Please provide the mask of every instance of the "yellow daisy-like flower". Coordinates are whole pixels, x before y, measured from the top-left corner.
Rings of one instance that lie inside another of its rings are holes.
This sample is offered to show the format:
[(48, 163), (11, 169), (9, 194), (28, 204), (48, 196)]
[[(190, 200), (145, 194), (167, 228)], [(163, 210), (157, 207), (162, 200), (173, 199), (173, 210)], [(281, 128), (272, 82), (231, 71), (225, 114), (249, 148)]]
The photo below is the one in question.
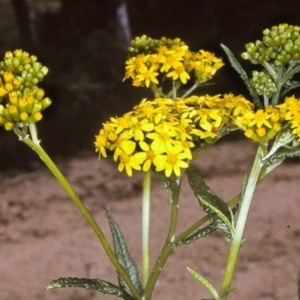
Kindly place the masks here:
[(186, 72), (185, 67), (181, 64), (173, 70), (167, 74), (167, 77), (171, 77), (174, 80), (180, 79), (180, 81), (184, 84), (186, 84), (188, 79), (190, 79), (190, 75)]
[(119, 164), (118, 169), (121, 172), (125, 168), (127, 174), (130, 178), (132, 175), (132, 169), (139, 170), (141, 170), (141, 165), (145, 159), (144, 154), (142, 153), (134, 153), (136, 147), (136, 143), (132, 141), (123, 141), (119, 148), (117, 148), (114, 155), (114, 159), (115, 161), (119, 160)]
[(139, 145), (142, 150), (144, 154), (144, 161), (142, 169), (145, 173), (146, 172), (150, 169), (153, 164), (154, 159), (159, 155), (165, 152), (165, 147), (161, 145), (158, 147), (153, 144), (153, 141), (149, 146), (149, 144), (143, 141), (142, 140), (139, 144)]
[(248, 111), (243, 114), (235, 119), (235, 124), (240, 128), (245, 131), (245, 135), (255, 141), (260, 143), (264, 143), (271, 139), (275, 137), (275, 136), (280, 130), (282, 126), (281, 124), (282, 120), (279, 112), (279, 108), (270, 106), (267, 106), (264, 110), (260, 109), (255, 112), (253, 111)]
[(96, 150), (96, 152), (99, 152), (99, 159), (101, 156), (106, 157), (107, 157), (106, 150), (107, 140), (107, 136), (104, 130), (102, 129), (101, 129), (98, 136), (96, 136), (96, 140), (94, 144), (95, 144)]
[(137, 74), (135, 79), (140, 82), (144, 82), (146, 87), (149, 87), (151, 83), (158, 84), (158, 81), (156, 77), (160, 74), (157, 72), (156, 71), (154, 66), (152, 66), (149, 68), (144, 64), (143, 64), (139, 67), (138, 72), (139, 72), (138, 76)]
[(171, 176), (173, 172), (178, 177), (180, 177), (182, 168), (184, 169), (188, 167), (188, 163), (185, 160), (188, 158), (186, 153), (184, 151), (183, 147), (179, 145), (177, 145), (172, 147), (167, 147), (167, 149), (166, 154), (159, 155), (155, 157), (153, 162), (156, 167), (157, 172), (158, 171), (162, 171), (164, 170), (166, 178)]

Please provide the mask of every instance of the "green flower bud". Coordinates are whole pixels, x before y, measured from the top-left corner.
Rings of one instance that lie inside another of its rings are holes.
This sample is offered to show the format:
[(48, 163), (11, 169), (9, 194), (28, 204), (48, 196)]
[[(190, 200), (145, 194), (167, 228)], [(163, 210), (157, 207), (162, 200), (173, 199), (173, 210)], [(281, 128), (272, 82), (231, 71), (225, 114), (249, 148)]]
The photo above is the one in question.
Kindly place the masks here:
[(40, 102), (42, 100), (45, 94), (44, 90), (42, 89), (37, 89), (35, 93), (36, 100), (37, 98)]
[(13, 59), (12, 64), (14, 68), (17, 68), (20, 64), (20, 60), (16, 57), (14, 58)]
[(35, 98), (31, 95), (26, 95), (27, 104), (26, 111), (27, 113), (31, 114), (31, 112), (32, 112), (35, 101)]
[(12, 118), (7, 108), (6, 107), (3, 111), (3, 116), (6, 120), (7, 118), (7, 121), (12, 121)]
[(31, 113), (32, 115), (36, 113), (36, 112), (40, 112), (42, 109), (42, 104), (40, 103), (34, 103)]
[(2, 116), (0, 116), (0, 126), (3, 126), (7, 121), (7, 119)]
[(51, 105), (52, 101), (51, 102), (50, 98), (46, 97), (48, 98), (43, 99), (41, 102), (42, 106), (42, 110), (43, 110)]
[(29, 123), (35, 123), (41, 120), (42, 119), (42, 115), (41, 112), (37, 112), (32, 115), (31, 116), (29, 119)]

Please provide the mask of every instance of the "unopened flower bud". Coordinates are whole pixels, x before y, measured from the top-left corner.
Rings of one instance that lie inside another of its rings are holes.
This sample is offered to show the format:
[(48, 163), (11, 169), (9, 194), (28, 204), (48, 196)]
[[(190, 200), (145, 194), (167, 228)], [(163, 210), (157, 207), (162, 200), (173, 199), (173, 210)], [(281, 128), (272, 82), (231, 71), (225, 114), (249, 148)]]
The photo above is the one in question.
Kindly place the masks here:
[(31, 113), (31, 114), (35, 114), (36, 112), (40, 112), (42, 109), (42, 104), (40, 103), (34, 103)]
[(48, 98), (43, 99), (41, 102), (42, 106), (42, 110), (43, 110), (51, 105), (52, 101), (51, 102), (50, 98), (46, 97)]

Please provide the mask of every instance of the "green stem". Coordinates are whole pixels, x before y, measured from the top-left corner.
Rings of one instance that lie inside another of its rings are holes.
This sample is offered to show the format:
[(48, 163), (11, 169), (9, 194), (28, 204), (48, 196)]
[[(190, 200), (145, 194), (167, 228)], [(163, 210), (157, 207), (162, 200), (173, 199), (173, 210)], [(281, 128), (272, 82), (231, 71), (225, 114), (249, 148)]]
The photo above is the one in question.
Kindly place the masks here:
[(172, 198), (171, 217), (168, 234), (165, 243), (159, 256), (151, 273), (148, 281), (144, 291), (144, 295), (143, 299), (147, 300), (151, 299), (155, 284), (169, 256), (173, 249), (171, 245), (174, 242), (176, 226), (177, 226), (178, 213), (178, 209), (179, 195), (181, 179), (177, 179), (179, 180), (175, 183), (172, 188)]
[(244, 230), (248, 213), (255, 188), (258, 181), (263, 167), (261, 159), (265, 155), (266, 151), (266, 145), (262, 145), (260, 144), (258, 148), (249, 178), (241, 205), (240, 211), (236, 225), (236, 231), (232, 241), (230, 250), (223, 278), (220, 294), (222, 296), (222, 300), (227, 300), (228, 294), (231, 288), (231, 285), (238, 257), (239, 252), (242, 242), (242, 237)]
[(191, 92), (195, 90), (199, 85), (200, 85), (197, 81), (191, 88), (182, 95), (182, 98), (186, 98), (187, 96), (191, 94)]
[(142, 299), (139, 293), (133, 284), (126, 272), (120, 264), (117, 259), (106, 238), (104, 234), (95, 220), (89, 211), (85, 206), (73, 189), (69, 183), (51, 159), (39, 144), (34, 143), (30, 138), (26, 137), (21, 140), (36, 152), (58, 181), (66, 192), (70, 197), (75, 205), (80, 211), (94, 231), (96, 235), (100, 241), (104, 249), (110, 260), (120, 275), (125, 281), (128, 286), (136, 299)]
[(143, 191), (142, 218), (142, 242), (143, 264), (143, 281), (144, 285), (143, 286), (145, 287), (147, 283), (149, 275), (150, 263), (149, 239), (150, 231), (150, 202), (151, 180), (151, 170), (147, 171), (149, 172), (145, 172), (144, 176), (143, 185)]

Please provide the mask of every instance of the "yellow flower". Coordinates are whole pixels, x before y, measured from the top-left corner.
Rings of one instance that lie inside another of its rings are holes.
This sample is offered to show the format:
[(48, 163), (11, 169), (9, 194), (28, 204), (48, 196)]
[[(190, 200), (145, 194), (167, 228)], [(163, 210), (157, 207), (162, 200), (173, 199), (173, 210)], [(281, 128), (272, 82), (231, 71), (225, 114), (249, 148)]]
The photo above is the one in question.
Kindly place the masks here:
[(183, 65), (184, 64), (182, 64), (177, 67), (173, 69), (175, 70), (170, 71), (167, 75), (167, 77), (172, 77), (173, 80), (177, 80), (179, 78), (183, 84), (186, 84), (188, 79), (190, 79), (190, 77), (188, 73), (186, 71)]
[(96, 152), (99, 152), (99, 159), (102, 154), (103, 157), (107, 157), (106, 150), (107, 141), (107, 137), (104, 130), (102, 129), (101, 129), (98, 136), (96, 136), (96, 140), (94, 144), (95, 144), (96, 150)]
[(255, 112), (253, 111), (247, 111), (242, 115), (236, 118), (235, 119), (235, 124), (240, 128), (245, 131), (245, 135), (255, 141), (260, 143), (264, 143), (273, 138), (278, 133), (282, 126), (281, 125), (282, 119), (280, 115), (279, 108), (270, 106), (268, 106), (263, 110), (261, 109)]
[(164, 123), (160, 124), (155, 127), (155, 132), (147, 134), (147, 138), (153, 140), (153, 144), (154, 148), (159, 148), (163, 146), (166, 147), (172, 147), (173, 139), (177, 134), (174, 128), (168, 124)]
[(145, 172), (147, 172), (150, 168), (151, 167), (156, 156), (160, 155), (161, 154), (165, 151), (165, 147), (160, 145), (160, 147), (154, 147), (153, 141), (149, 146), (149, 144), (143, 141), (142, 140), (139, 144), (140, 148), (144, 151), (144, 161), (142, 170)]
[(160, 74), (159, 73), (155, 71), (155, 67), (153, 66), (152, 66), (148, 69), (146, 65), (144, 64), (143, 64), (139, 67), (138, 72), (140, 73), (136, 76), (136, 80), (140, 81), (138, 82), (144, 82), (147, 88), (148, 87), (149, 87), (151, 83), (158, 84), (158, 81), (156, 77)]
[(144, 140), (144, 132), (149, 132), (153, 130), (154, 128), (154, 124), (146, 119), (142, 119), (141, 121), (136, 117), (130, 117), (129, 122), (130, 123), (129, 134), (130, 135), (132, 134), (134, 138), (136, 141), (140, 141)]
[(124, 167), (128, 176), (132, 177), (132, 169), (139, 170), (141, 170), (141, 165), (145, 159), (145, 157), (143, 153), (134, 153), (136, 147), (136, 143), (132, 141), (123, 141), (120, 146), (120, 147), (116, 149), (114, 156), (114, 159), (116, 162), (119, 158), (119, 164), (118, 169), (120, 172), (124, 170)]
[(183, 147), (179, 145), (178, 145), (171, 147), (167, 147), (167, 151), (166, 154), (159, 155), (154, 158), (153, 162), (156, 167), (156, 171), (164, 171), (166, 177), (170, 177), (171, 176), (173, 172), (178, 177), (182, 176), (181, 175), (181, 169), (187, 168), (188, 164), (185, 160), (187, 159), (187, 155), (184, 151)]
[(182, 65), (181, 61), (183, 60), (182, 54), (177, 52), (174, 50), (170, 50), (166, 52), (164, 56), (161, 56), (160, 63), (162, 63), (162, 66), (160, 70), (162, 72), (168, 72), (170, 68), (174, 68), (174, 69), (181, 66)]
[(250, 121), (249, 126), (253, 126), (255, 125), (259, 128), (263, 126), (264, 125), (270, 128), (272, 127), (269, 121), (268, 120), (271, 116), (265, 111), (261, 109), (257, 111), (255, 112), (257, 113), (253, 114), (251, 122)]

